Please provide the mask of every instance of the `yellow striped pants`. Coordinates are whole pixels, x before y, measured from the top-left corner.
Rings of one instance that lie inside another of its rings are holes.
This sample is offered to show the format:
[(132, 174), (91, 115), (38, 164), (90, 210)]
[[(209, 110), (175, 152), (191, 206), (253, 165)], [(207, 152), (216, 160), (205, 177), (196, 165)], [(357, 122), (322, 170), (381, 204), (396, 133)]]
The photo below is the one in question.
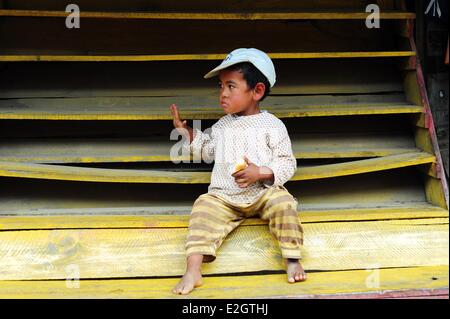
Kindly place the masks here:
[(272, 186), (266, 190), (264, 194), (255, 202), (249, 205), (238, 205), (230, 203), (224, 199), (213, 194), (206, 193), (199, 196), (194, 203), (191, 213), (186, 244), (186, 253), (188, 257), (194, 254), (199, 254), (204, 255), (203, 262), (212, 262), (216, 257), (216, 251), (221, 245), (226, 236), (248, 217), (259, 215), (260, 218), (269, 222), (269, 229), (271, 233), (277, 239), (283, 258), (301, 259), (301, 255), (300, 248), (303, 243), (303, 230), (297, 212), (297, 199), (291, 195), (284, 186)]

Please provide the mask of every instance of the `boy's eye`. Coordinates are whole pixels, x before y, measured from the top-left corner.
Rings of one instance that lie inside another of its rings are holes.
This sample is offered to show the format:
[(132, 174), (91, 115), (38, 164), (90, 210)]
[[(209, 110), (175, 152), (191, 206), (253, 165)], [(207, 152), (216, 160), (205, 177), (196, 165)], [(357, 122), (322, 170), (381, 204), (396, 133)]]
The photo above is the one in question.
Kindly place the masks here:
[[(233, 89), (237, 87), (236, 86), (231, 84), (229, 84), (228, 87), (229, 89)], [(218, 87), (219, 89), (223, 89), (224, 85), (220, 83), (219, 82)]]

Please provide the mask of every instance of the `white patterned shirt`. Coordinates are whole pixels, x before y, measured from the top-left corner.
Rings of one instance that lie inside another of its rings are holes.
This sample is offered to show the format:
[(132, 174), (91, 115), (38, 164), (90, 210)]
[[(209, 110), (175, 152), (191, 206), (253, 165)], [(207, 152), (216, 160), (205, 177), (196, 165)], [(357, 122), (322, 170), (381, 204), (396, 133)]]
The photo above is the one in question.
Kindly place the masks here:
[[(293, 154), (291, 141), (284, 123), (274, 115), (265, 110), (261, 110), (258, 114), (244, 116), (239, 116), (235, 114), (228, 114), (219, 119), (212, 127), (203, 132), (196, 128), (192, 128), (196, 132), (193, 140), (189, 145), (189, 139), (184, 140), (183, 147), (191, 152), (194, 159), (201, 159), (208, 163), (214, 162), (208, 193), (217, 195), (232, 203), (241, 205), (254, 203), (270, 186), (282, 185), (293, 177), (297, 168), (296, 159)], [(258, 166), (267, 166), (274, 172), (274, 181), (271, 185), (269, 180), (259, 181), (244, 188), (239, 187), (232, 175), (236, 164), (245, 156), (252, 162)]]

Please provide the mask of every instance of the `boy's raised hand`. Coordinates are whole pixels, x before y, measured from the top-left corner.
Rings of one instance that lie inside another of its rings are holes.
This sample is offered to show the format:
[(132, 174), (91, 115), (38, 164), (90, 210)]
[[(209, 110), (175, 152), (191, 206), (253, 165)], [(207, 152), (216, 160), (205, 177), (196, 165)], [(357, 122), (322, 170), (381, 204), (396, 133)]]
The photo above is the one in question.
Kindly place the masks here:
[(180, 118), (177, 106), (174, 104), (173, 103), (170, 107), (173, 119), (173, 124), (175, 128), (183, 128), (187, 129), (187, 122), (186, 120), (182, 121)]
[(187, 125), (187, 120), (181, 120), (179, 114), (177, 106), (174, 104), (173, 103), (170, 107), (173, 119), (173, 124), (180, 134), (185, 135), (188, 133), (192, 132), (192, 128)]

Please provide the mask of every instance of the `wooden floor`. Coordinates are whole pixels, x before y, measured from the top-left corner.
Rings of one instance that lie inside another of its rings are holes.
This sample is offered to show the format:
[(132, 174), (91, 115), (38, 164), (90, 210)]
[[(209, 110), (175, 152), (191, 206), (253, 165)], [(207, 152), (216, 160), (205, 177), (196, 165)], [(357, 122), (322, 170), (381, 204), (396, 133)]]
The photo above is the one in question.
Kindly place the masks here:
[[(448, 266), (434, 267), (401, 268), (374, 270), (365, 270), (309, 273), (307, 282), (302, 283), (290, 284), (286, 282), (286, 277), (282, 274), (216, 277), (205, 277), (203, 286), (197, 289), (187, 296), (172, 295), (171, 290), (178, 280), (174, 278), (158, 279), (87, 280), (75, 281), (20, 281), (0, 282), (0, 298), (90, 298), (172, 298), (182, 299), (203, 298), (221, 298), (225, 299), (248, 298), (415, 298), (448, 298), (448, 288)], [(428, 288), (416, 289), (417, 285)]]
[[(418, 296), (441, 297), (448, 293), (448, 276), (449, 244), (448, 211), (436, 210), (424, 217), (424, 212), (415, 213), (406, 211), (400, 214), (394, 210), (385, 209), (382, 215), (379, 210), (364, 220), (358, 219), (362, 212), (355, 211), (344, 218), (331, 218), (328, 213), (317, 213), (304, 219), (305, 241), (303, 252), (303, 263), (308, 274), (308, 282), (288, 285), (279, 250), (265, 223), (257, 219), (251, 219), (232, 233), (219, 251), (216, 261), (203, 267), (204, 284), (189, 297), (196, 298), (232, 298), (277, 297), (291, 298), (404, 297)], [(14, 227), (14, 217), (4, 217), (0, 237), (0, 298), (182, 298), (171, 294), (171, 289), (185, 269), (183, 244), (187, 229), (187, 222), (178, 223), (180, 216), (167, 216), (136, 217), (129, 221), (126, 216), (120, 221), (126, 228), (118, 228), (114, 216), (89, 216), (98, 222), (76, 223), (77, 217), (71, 216), (72, 226), (58, 223), (58, 218), (48, 218), (45, 228), (38, 223), (30, 223), (35, 229), (22, 230)]]

